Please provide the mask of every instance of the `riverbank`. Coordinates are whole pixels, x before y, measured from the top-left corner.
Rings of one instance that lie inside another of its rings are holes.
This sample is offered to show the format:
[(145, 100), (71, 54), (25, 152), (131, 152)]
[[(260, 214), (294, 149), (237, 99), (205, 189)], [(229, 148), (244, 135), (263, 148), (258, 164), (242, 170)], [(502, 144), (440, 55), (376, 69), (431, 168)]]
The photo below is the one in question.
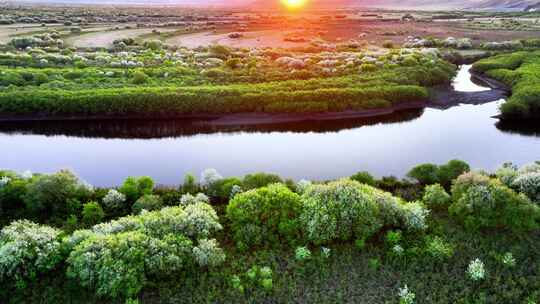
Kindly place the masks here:
[[(197, 125), (211, 127), (219, 127), (241, 125), (261, 125), (278, 124), (309, 121), (324, 121), (382, 117), (406, 110), (428, 108), (449, 108), (461, 104), (481, 104), (495, 101), (505, 98), (508, 92), (508, 87), (504, 84), (485, 75), (468, 70), (472, 79), (491, 90), (476, 92), (461, 92), (454, 90), (451, 85), (440, 85), (429, 89), (429, 97), (422, 101), (403, 101), (380, 108), (357, 110), (332, 111), (313, 113), (227, 113), (205, 114), (177, 114), (169, 115), (165, 113), (159, 116), (127, 115), (119, 116), (101, 115), (73, 116), (11, 116), (0, 115), (0, 122), (11, 122), (9, 123), (36, 121), (96, 121), (119, 120), (141, 120), (148, 119), (198, 121)], [(468, 68), (468, 66), (462, 66), (461, 69)]]
[(505, 84), (511, 91), (511, 96), (501, 107), (501, 113), (497, 118), (505, 120), (537, 120), (540, 116), (540, 77), (538, 72), (540, 69), (540, 51), (520, 51), (496, 56), (481, 60), (473, 65), (473, 69), (478, 73), (499, 81)]

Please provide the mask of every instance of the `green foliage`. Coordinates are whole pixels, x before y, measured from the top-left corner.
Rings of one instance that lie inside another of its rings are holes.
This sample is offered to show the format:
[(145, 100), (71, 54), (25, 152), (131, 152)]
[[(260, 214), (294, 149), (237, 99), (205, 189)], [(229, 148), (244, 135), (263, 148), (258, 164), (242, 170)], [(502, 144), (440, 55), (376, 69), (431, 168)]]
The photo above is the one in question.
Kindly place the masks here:
[(138, 85), (146, 83), (148, 80), (148, 75), (141, 71), (136, 71), (135, 73), (134, 71), (132, 78), (133, 76), (133, 83)]
[(462, 174), (470, 171), (470, 166), (466, 162), (459, 160), (451, 160), (445, 164), (440, 166), (437, 174), (438, 176), (438, 180), (442, 185), (446, 186), (450, 186), (452, 181)]
[(163, 205), (163, 203), (160, 197), (156, 195), (155, 195), (146, 194), (141, 197), (134, 203), (132, 207), (132, 211), (134, 214), (138, 214), (143, 210), (151, 211), (160, 209)]
[(407, 174), (408, 177), (413, 179), (424, 185), (428, 185), (432, 184), (439, 183), (447, 187), (450, 186), (451, 182), (456, 178), (463, 173), (470, 171), (469, 165), (463, 161), (459, 160), (451, 160), (443, 165), (438, 166), (434, 164), (422, 164), (415, 167), (410, 170)]
[(439, 170), (439, 166), (432, 164), (421, 164), (413, 168), (407, 173), (407, 177), (414, 179), (420, 183), (426, 185), (437, 183), (439, 180), (438, 174)]
[(519, 195), (509, 188), (505, 186), (497, 180), (491, 180), (487, 178), (468, 177), (459, 179), (454, 185), (452, 194), (455, 201), (449, 207), (449, 213), (470, 229), (493, 228), (505, 228), (510, 229), (516, 232), (528, 231), (539, 228), (537, 222), (540, 218), (540, 212), (539, 208), (523, 195)]
[(306, 247), (297, 247), (295, 251), (295, 259), (299, 262), (305, 262), (311, 259), (312, 255), (310, 250)]
[(350, 179), (370, 186), (375, 186), (376, 182), (374, 178), (369, 172), (363, 171), (361, 172), (359, 172), (350, 177)]
[(300, 230), (298, 218), (302, 204), (299, 195), (295, 194), (285, 186), (281, 184), (273, 184), (268, 186), (238, 194), (229, 202), (226, 211), (228, 219), (231, 221), (231, 227), (233, 232), (233, 236), (237, 243), (247, 246), (268, 245), (275, 246), (285, 243), (292, 243), (300, 237)]
[(68, 215), (67, 205), (69, 199), (85, 199), (90, 196), (91, 190), (77, 178), (74, 174), (69, 171), (60, 171), (54, 174), (40, 175), (33, 177), (26, 187), (26, 192), (23, 197), (23, 199), (29, 211), (34, 212), (39, 218), (54, 219), (65, 219)]
[(102, 221), (105, 216), (105, 214), (101, 206), (101, 205), (96, 202), (89, 202), (83, 205), (82, 215), (82, 219), (83, 223), (89, 226), (94, 225)]
[(237, 186), (242, 184), (241, 180), (235, 177), (228, 178), (223, 178), (211, 183), (207, 187), (207, 192), (209, 196), (220, 201), (227, 201), (230, 197), (234, 186)]
[(140, 231), (131, 231), (109, 235), (94, 235), (85, 240), (75, 247), (68, 259), (69, 267), (67, 273), (69, 277), (78, 279), (82, 286), (96, 290), (97, 295), (113, 297), (124, 296), (129, 297), (136, 296), (144, 286), (148, 278), (172, 275), (187, 266), (192, 245), (190, 240), (182, 236), (168, 235), (162, 239), (153, 238)]
[[(177, 277), (184, 271), (189, 270), (196, 264), (203, 266), (216, 266), (224, 261), (224, 254), (215, 241), (206, 239), (212, 234), (222, 228), (213, 209), (203, 202), (183, 208), (179, 207), (170, 207), (136, 216), (131, 216), (94, 226), (91, 230), (78, 230), (64, 242), (66, 249), (71, 251), (67, 260), (67, 275), (77, 280), (82, 286), (95, 290), (98, 295), (113, 297), (124, 296), (129, 298), (137, 295), (149, 281)], [(198, 246), (193, 246), (194, 240), (198, 240)]]
[(188, 193), (193, 194), (197, 193), (200, 189), (196, 182), (195, 177), (195, 176), (189, 173), (185, 175), (183, 184), (181, 185), (180, 190), (183, 193)]
[(430, 237), (426, 238), (426, 244), (425, 250), (426, 254), (432, 258), (437, 261), (442, 262), (451, 258), (454, 254), (454, 247), (443, 239), (439, 237), (435, 236), (436, 237)]
[(444, 188), (439, 184), (432, 184), (434, 185), (429, 185), (425, 187), (423, 198), (422, 200), (428, 208), (436, 210), (446, 210), (451, 202), (451, 198)]
[(302, 213), (300, 217), (301, 226), (307, 239), (317, 244), (322, 244), (337, 240), (347, 240), (368, 238), (375, 233), (382, 227), (384, 223), (379, 216), (380, 210), (374, 194), (375, 189), (352, 180), (341, 180), (324, 185), (312, 185), (307, 188), (302, 196), (304, 201)]
[(540, 51), (532, 51), (528, 52), (518, 52), (491, 57), (478, 62), (473, 66), (475, 70), (483, 73), (508, 85), (512, 90), (512, 95), (501, 107), (501, 113), (503, 118), (524, 119), (533, 119), (540, 116), (540, 87), (538, 84), (540, 80)]
[(249, 174), (245, 176), (241, 184), (243, 189), (248, 190), (254, 189), (267, 186), (271, 184), (278, 183), (282, 183), (283, 181), (278, 175), (265, 173), (260, 172), (260, 173)]
[(151, 194), (153, 190), (154, 184), (153, 180), (150, 177), (145, 176), (141, 177), (128, 177), (119, 189), (120, 192), (124, 194), (129, 202), (135, 202), (139, 198), (144, 195)]

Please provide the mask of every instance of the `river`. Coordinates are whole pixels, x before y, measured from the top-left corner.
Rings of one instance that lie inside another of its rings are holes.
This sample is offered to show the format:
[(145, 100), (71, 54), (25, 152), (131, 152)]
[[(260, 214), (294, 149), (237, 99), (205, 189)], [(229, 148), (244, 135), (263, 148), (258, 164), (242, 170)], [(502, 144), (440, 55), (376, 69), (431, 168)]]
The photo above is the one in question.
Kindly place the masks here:
[[(493, 116), (498, 114), (498, 107), (503, 100), (477, 105), (460, 105), (445, 109), (430, 108), (402, 111), (385, 117), (258, 126), (240, 126), (221, 128), (199, 128), (192, 122), (162, 121), (0, 123), (0, 168), (19, 171), (52, 172), (64, 168), (71, 169), (86, 181), (98, 186), (119, 185), (126, 176), (150, 175), (160, 184), (179, 184), (188, 171), (197, 175), (206, 168), (216, 168), (223, 176), (237, 176), (260, 171), (276, 173), (286, 178), (322, 180), (348, 176), (358, 171), (368, 171), (377, 176), (390, 175), (401, 177), (412, 167), (423, 162), (443, 163), (451, 159), (464, 159), (474, 168), (492, 170), (508, 160), (520, 165), (540, 159), (540, 128), (533, 126), (502, 125)], [(462, 66), (453, 86), (456, 91), (472, 92), (490, 90), (472, 82), (468, 70), (470, 66)]]

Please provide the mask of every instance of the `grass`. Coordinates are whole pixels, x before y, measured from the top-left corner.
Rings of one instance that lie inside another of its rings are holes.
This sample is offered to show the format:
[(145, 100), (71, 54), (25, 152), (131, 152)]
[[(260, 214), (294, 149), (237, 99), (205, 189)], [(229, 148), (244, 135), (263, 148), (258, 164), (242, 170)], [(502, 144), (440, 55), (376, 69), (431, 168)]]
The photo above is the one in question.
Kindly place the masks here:
[(484, 73), (488, 76), (500, 81), (512, 88), (512, 95), (501, 107), (501, 113), (503, 118), (512, 119), (534, 119), (540, 117), (540, 51), (532, 51), (528, 52), (518, 52), (500, 55), (482, 60), (473, 65), (475, 70)]

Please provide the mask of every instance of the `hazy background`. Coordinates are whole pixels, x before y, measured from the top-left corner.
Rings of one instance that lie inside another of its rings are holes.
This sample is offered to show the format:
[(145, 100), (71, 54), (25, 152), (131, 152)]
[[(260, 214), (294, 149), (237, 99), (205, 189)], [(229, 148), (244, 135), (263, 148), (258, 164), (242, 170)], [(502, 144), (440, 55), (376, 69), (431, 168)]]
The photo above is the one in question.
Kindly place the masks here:
[[(413, 9), (435, 10), (440, 9), (466, 9), (485, 10), (508, 11), (534, 11), (540, 9), (540, 0), (454, 0), (440, 1), (418, 0), (310, 0), (312, 7), (331, 8), (360, 7), (372, 8)], [(137, 5), (176, 5), (199, 6), (244, 6), (255, 9), (259, 8), (274, 7), (280, 0), (16, 0), (0, 1), (0, 3), (44, 3), (73, 4), (94, 4)]]

